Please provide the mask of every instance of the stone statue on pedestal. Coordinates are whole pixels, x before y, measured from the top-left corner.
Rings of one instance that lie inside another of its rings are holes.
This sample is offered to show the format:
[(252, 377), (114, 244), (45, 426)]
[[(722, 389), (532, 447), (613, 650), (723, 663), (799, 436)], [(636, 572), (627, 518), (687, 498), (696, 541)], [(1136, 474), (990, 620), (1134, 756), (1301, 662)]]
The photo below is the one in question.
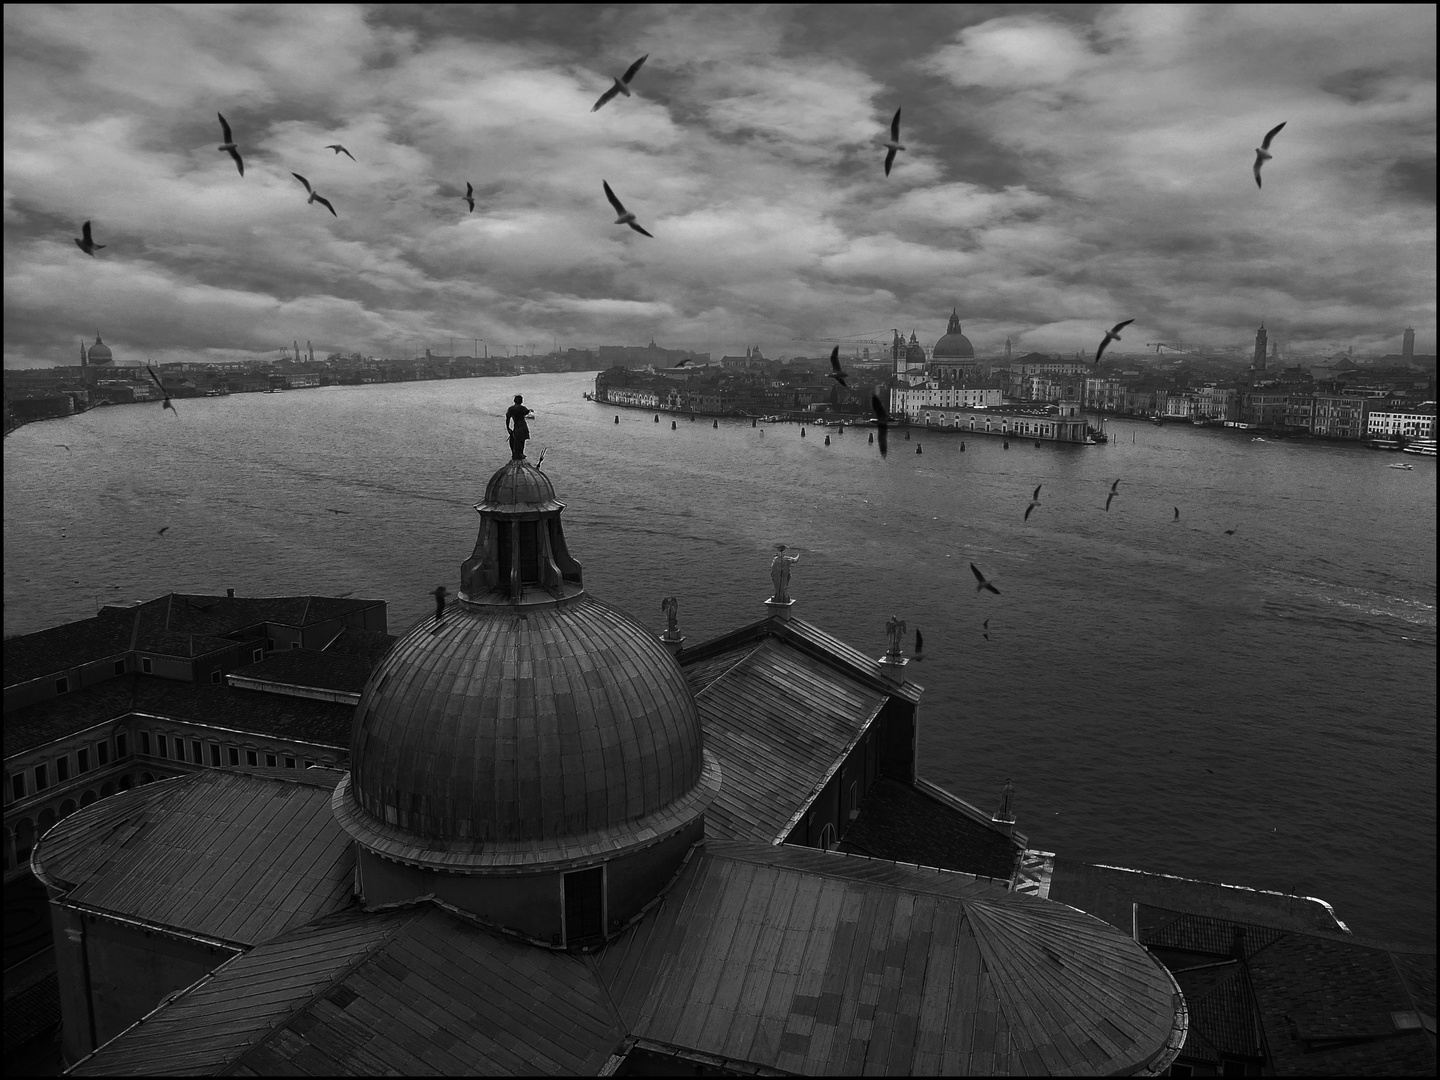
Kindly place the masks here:
[(902, 641), (907, 629), (905, 622), (892, 615), (885, 624), (886, 632), (889, 640), (888, 657), (898, 657), (902, 655)]
[(774, 592), (770, 599), (772, 603), (785, 604), (790, 601), (788, 590), (791, 564), (799, 562), (799, 556), (785, 556), (786, 545), (780, 543), (776, 548), (777, 553), (772, 561), (771, 574)]
[(679, 638), (678, 623), (678, 601), (676, 597), (672, 596), (663, 599), (661, 603), (661, 610), (665, 613), (667, 620), (667, 629), (664, 636), (674, 641)]
[(528, 430), (527, 417), (534, 415), (532, 410), (523, 405), (523, 396), (516, 394), (514, 398), (514, 403), (507, 411), (505, 417), (513, 461), (524, 458), (524, 446), (530, 435)]

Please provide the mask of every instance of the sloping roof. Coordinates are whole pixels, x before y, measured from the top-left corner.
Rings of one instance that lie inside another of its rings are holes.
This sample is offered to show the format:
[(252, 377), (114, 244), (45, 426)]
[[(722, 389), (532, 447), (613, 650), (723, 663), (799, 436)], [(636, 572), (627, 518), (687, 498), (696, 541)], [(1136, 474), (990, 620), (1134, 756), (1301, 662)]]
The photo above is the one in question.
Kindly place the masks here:
[(982, 1074), (1008, 1072), (1113, 1072), (1142, 1066), (1163, 1049), (1175, 1016), (1173, 989), (1165, 970), (1119, 931), (1068, 907), (998, 889), (963, 875), (919, 870), (812, 849), (707, 841), (705, 850), (689, 862), (661, 908), (602, 952), (597, 964), (632, 1035), (705, 1053), (799, 1073)]
[(329, 803), (334, 774), (249, 775), (227, 770), (207, 770), (117, 794), (83, 809), (57, 823), (38, 844), (34, 858), (45, 884), (65, 890), (65, 901), (243, 946), (253, 945), (347, 905), (352, 900), (354, 845), (333, 819)]
[(365, 660), (371, 669), (390, 651), (396, 639), (395, 635), (351, 626), (347, 626), (324, 648), (327, 653), (360, 657)]
[(232, 688), (224, 684), (196, 683), (133, 674), (119, 677), (7, 713), (4, 719), (4, 751), (7, 758), (105, 722), (122, 719), (133, 712), (346, 749), (349, 745), (354, 705)]
[(236, 669), (231, 674), (245, 678), (290, 685), (357, 694), (363, 687), (375, 665), (363, 656), (352, 653), (290, 649), (272, 652), (260, 661)]
[(720, 760), (725, 782), (706, 815), (706, 835), (727, 839), (775, 840), (828, 776), (885, 703), (885, 695), (776, 638), (769, 638), (704, 688), (696, 697), (706, 748)]
[(347, 914), (305, 928), (235, 959), (149, 1020), (119, 1037), (73, 1070), (80, 1075), (204, 1073), (350, 1075), (442, 1073), (450, 1075), (597, 1074), (626, 1035), (603, 987), (584, 959), (524, 945), (474, 926), (430, 904), (386, 914)]
[(31, 681), (54, 672), (125, 654), (130, 648), (134, 619), (133, 611), (107, 608), (95, 617), (5, 639), (3, 646), (4, 685), (8, 687)]

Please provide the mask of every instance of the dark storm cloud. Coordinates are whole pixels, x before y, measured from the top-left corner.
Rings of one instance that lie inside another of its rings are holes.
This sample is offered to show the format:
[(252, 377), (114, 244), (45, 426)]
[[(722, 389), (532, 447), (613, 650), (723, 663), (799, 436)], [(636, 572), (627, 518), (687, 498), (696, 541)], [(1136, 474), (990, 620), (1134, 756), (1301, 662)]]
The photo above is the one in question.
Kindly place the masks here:
[[(1385, 348), (1407, 323), (1433, 335), (1434, 220), (1434, 29), (1433, 8), (905, 7), (144, 7), (72, 9), (13, 5), (5, 9), (6, 364), (71, 360), (75, 335), (99, 327), (122, 355), (234, 357), (265, 353), (294, 338), (377, 353), (461, 338), (582, 345), (650, 339), (724, 352), (757, 341), (770, 353), (816, 350), (789, 338), (904, 325), (936, 338), (954, 304), (979, 348), (1084, 349), (1118, 311), (1140, 313), (1137, 338), (1236, 341), (1263, 317), (1305, 339)], [(648, 51), (632, 97), (589, 111), (610, 80)], [(887, 180), (878, 143), (900, 103), (907, 149)], [(615, 226), (600, 180), (606, 178), (656, 239)], [(1261, 194), (1249, 176), (1254, 146), (1284, 119)], [(218, 146), (217, 110), (231, 122), (247, 163), (243, 179)], [(69, 241), (88, 218), (107, 249), (86, 260)], [(338, 218), (307, 202), (291, 171), (303, 173), (336, 205)], [(477, 192), (473, 215), (459, 199), (469, 181)], [(323, 149), (339, 141), (359, 162)]]

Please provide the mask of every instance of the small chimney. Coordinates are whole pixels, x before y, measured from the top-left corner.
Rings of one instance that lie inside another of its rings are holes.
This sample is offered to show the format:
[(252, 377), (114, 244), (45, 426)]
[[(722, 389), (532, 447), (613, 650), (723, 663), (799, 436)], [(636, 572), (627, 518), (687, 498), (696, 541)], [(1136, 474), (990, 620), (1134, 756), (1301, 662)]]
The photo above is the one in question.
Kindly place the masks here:
[(235, 590), (232, 588), (227, 588), (227, 598), (235, 598)]

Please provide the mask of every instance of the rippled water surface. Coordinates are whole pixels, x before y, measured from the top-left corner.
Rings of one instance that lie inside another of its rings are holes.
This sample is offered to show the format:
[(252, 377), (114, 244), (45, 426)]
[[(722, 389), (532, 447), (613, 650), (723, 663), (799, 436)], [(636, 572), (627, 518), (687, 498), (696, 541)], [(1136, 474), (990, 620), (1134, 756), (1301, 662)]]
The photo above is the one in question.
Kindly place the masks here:
[[(1415, 944), (1434, 943), (1436, 819), (1436, 461), (1409, 457), (1413, 472), (1385, 468), (1398, 457), (1337, 444), (1253, 442), (1241, 433), (1112, 421), (1109, 446), (1069, 448), (987, 438), (899, 432), (883, 462), (861, 428), (824, 438), (824, 428), (678, 421), (584, 402), (594, 377), (575, 374), (314, 390), (181, 401), (178, 419), (152, 406), (120, 406), (24, 427), (5, 441), (5, 633), (25, 632), (95, 613), (96, 603), (169, 591), (348, 594), (387, 598), (394, 632), (427, 613), (435, 584), (458, 587), (458, 569), (473, 547), (484, 480), (508, 458), (501, 414), (516, 391), (536, 410), (529, 459), (540, 453), (566, 509), (567, 538), (592, 592), (661, 629), (660, 598), (678, 595), (682, 630), (692, 644), (762, 616), (773, 544), (792, 545), (795, 613), (880, 656), (890, 613), (925, 633), (925, 657), (908, 670), (923, 686), (920, 759), (926, 776), (988, 808), (1013, 776), (1019, 825), (1034, 845), (1076, 858), (1325, 897), (1356, 932)], [(1002, 591), (977, 597), (968, 564), (974, 561)], [(1035, 484), (1045, 485), (1029, 522), (1021, 518)], [(1117, 476), (1120, 494), (1107, 514), (1104, 499)]]

